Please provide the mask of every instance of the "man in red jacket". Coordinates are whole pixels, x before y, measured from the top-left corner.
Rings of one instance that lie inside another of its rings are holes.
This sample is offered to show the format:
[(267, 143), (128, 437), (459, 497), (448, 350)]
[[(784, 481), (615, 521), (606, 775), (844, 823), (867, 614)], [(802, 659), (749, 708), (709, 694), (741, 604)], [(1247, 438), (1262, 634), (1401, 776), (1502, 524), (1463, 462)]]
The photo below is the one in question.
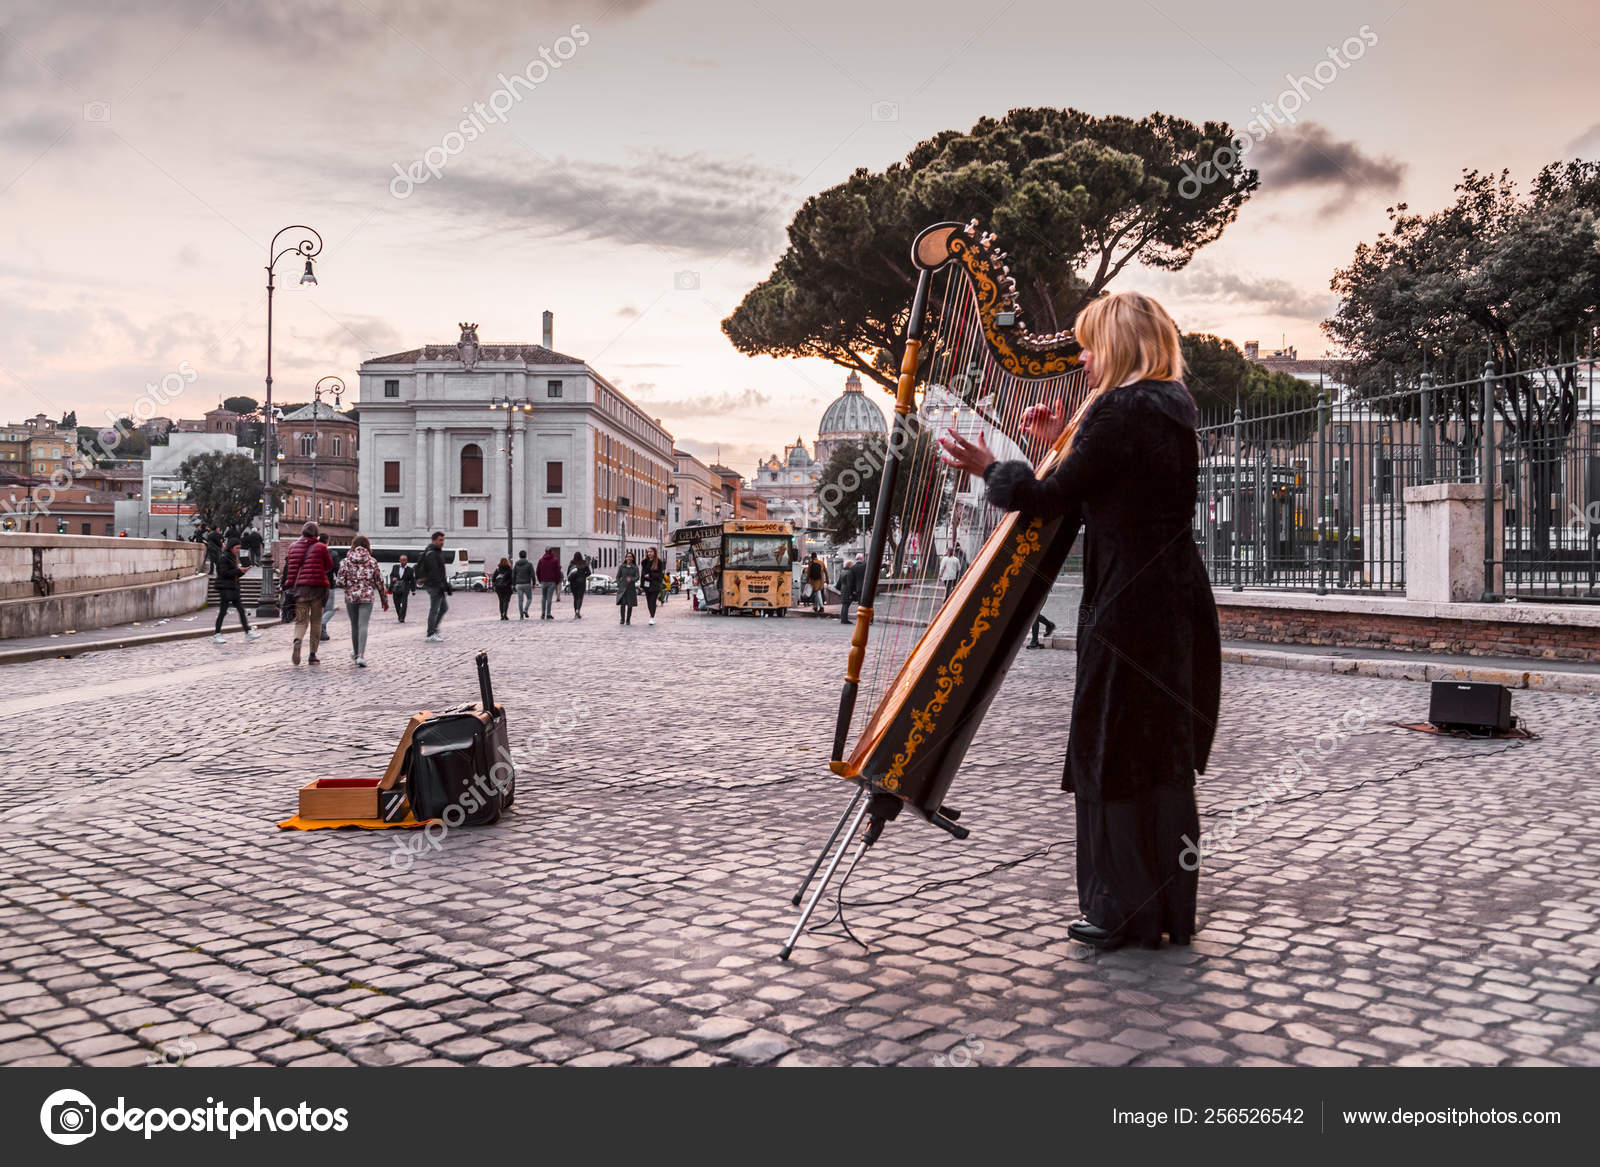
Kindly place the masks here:
[(541, 619), (554, 619), (553, 607), (563, 576), (562, 568), (557, 547), (549, 547), (542, 556), (536, 568), (536, 577), (541, 589)]
[(287, 553), (283, 574), (283, 588), (295, 596), (294, 637), (291, 658), (293, 665), (301, 662), (301, 643), (309, 627), (310, 643), (309, 664), (320, 664), (317, 654), (323, 609), (327, 601), (334, 573), (332, 555), (327, 545), (318, 541), (319, 528), (315, 522), (307, 522), (302, 529), (300, 538), (291, 545)]

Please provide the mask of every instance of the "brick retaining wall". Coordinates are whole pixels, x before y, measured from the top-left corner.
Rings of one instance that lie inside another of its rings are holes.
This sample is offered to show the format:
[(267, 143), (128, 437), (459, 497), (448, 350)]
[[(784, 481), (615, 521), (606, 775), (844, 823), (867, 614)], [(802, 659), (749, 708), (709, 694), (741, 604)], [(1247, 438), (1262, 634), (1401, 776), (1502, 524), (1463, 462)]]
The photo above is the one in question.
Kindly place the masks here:
[(1224, 593), (1217, 596), (1219, 620), (1223, 638), (1261, 643), (1378, 649), (1460, 655), (1572, 661), (1600, 659), (1600, 628), (1574, 615), (1574, 623), (1531, 622), (1519, 619), (1461, 619), (1364, 611), (1339, 611), (1310, 608), (1229, 605)]

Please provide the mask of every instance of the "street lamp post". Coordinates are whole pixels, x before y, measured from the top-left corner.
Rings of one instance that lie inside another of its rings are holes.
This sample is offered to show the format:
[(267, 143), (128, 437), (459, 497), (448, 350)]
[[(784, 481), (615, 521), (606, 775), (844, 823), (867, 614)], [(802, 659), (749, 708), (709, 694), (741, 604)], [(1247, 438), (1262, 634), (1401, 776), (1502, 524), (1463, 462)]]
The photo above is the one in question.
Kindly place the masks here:
[[(325, 376), (318, 381), (314, 389), (313, 416), (313, 430), (310, 456), (311, 460), (311, 512), (314, 519), (321, 519), (318, 507), (318, 457), (320, 448), (319, 435), (319, 418), (322, 397), (325, 391), (333, 395), (335, 409), (339, 409), (342, 393), (346, 390), (343, 381), (337, 376)], [(323, 386), (325, 382), (333, 382), (332, 386), (326, 391)]]
[(508, 470), (506, 507), (507, 511), (507, 559), (514, 559), (514, 486), (515, 480), (512, 417), (514, 411), (532, 412), (533, 404), (527, 399), (513, 399), (508, 396), (491, 399), (489, 406), (492, 410), (501, 409), (506, 410), (505, 449)]
[[(276, 263), (285, 255), (294, 254), (305, 258), (305, 267), (298, 283), (315, 286), (317, 282), (312, 261), (323, 247), (322, 237), (313, 229), (299, 224), (286, 227), (277, 232), (269, 245), (267, 271), (267, 312), (265, 402), (263, 409), (265, 428), (263, 437), (262, 468), (264, 487), (263, 533), (267, 550), (262, 562), (262, 583), (256, 615), (260, 617), (275, 617), (280, 614), (273, 582), (273, 551), (277, 537), (277, 506), (273, 494), (272, 476), (276, 461), (275, 448), (275, 419), (272, 407), (272, 313)], [(297, 244), (278, 250), (278, 242), (287, 232), (306, 232)]]

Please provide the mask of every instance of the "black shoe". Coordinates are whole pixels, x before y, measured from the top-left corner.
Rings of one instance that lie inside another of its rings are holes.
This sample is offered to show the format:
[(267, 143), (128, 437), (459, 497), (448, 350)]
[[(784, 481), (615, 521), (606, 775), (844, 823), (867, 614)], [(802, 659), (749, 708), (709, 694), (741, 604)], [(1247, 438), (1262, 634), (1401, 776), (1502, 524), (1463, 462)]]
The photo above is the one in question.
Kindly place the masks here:
[(1119, 948), (1125, 943), (1124, 937), (1097, 926), (1085, 918), (1071, 923), (1068, 928), (1069, 938), (1094, 948), (1107, 951)]
[(308, 664), (315, 665), (320, 663), (318, 656), (313, 653), (308, 658)]
[(1046, 647), (1042, 642), (1036, 641), (1032, 641), (1024, 646), (1028, 649), (1043, 649)]

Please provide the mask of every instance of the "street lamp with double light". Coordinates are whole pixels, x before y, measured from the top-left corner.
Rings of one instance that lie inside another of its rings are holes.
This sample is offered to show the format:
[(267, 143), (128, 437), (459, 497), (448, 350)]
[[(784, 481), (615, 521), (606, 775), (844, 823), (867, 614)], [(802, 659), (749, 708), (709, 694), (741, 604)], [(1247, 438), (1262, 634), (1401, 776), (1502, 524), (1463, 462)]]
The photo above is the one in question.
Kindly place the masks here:
[[(264, 488), (263, 533), (266, 551), (262, 559), (262, 584), (256, 613), (258, 617), (276, 617), (281, 613), (276, 600), (273, 576), (273, 553), (277, 539), (278, 509), (274, 495), (272, 477), (278, 459), (275, 446), (275, 416), (272, 404), (272, 314), (275, 285), (274, 266), (285, 255), (294, 254), (305, 258), (304, 268), (298, 283), (313, 286), (317, 284), (313, 261), (324, 245), (320, 234), (312, 228), (297, 224), (283, 228), (275, 234), (268, 248), (266, 362), (262, 471)], [(304, 232), (298, 242), (278, 250), (279, 241), (285, 234)]]
[[(333, 396), (335, 410), (339, 410), (342, 395), (346, 388), (341, 378), (331, 374), (320, 379), (314, 388), (313, 415), (313, 428), (310, 454), (311, 462), (311, 513), (313, 518), (320, 520), (320, 513), (318, 507), (318, 457), (320, 448), (319, 435), (319, 422), (322, 398), (325, 391)], [(330, 382), (333, 383), (325, 389), (324, 385)]]
[(508, 472), (506, 510), (507, 515), (506, 536), (507, 559), (514, 559), (514, 488), (515, 478), (512, 418), (515, 412), (530, 413), (534, 409), (530, 400), (523, 398), (514, 399), (507, 396), (502, 396), (489, 401), (490, 410), (506, 410), (505, 449)]

